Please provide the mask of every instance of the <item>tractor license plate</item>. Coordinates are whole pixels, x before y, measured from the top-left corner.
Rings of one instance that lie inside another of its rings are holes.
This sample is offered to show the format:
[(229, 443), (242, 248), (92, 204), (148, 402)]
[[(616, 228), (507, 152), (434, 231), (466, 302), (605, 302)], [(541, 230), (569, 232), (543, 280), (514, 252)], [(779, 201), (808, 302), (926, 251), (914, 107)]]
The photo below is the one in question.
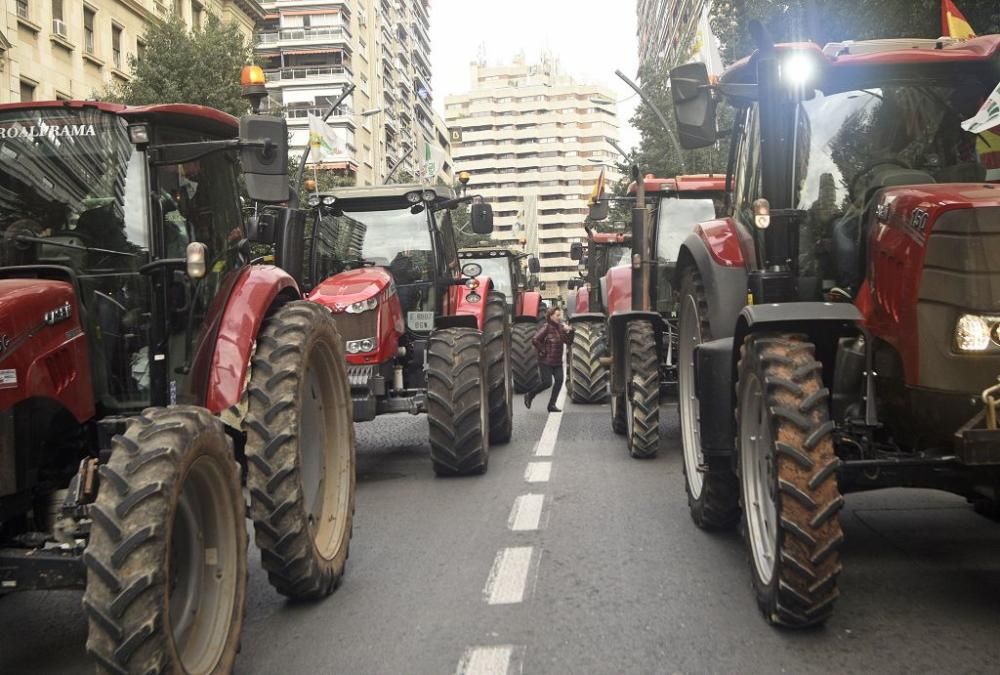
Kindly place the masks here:
[(434, 323), (434, 312), (422, 311), (412, 311), (407, 313), (407, 324), (411, 330), (420, 331), (432, 331)]

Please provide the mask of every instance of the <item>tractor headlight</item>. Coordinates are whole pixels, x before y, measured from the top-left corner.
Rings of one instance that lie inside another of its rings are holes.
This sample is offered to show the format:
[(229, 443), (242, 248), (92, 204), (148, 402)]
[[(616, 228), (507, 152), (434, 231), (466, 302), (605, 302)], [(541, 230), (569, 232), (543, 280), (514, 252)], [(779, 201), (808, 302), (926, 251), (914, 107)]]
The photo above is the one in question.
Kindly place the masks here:
[(369, 310), (374, 310), (377, 306), (377, 300), (373, 297), (371, 298), (353, 303), (347, 306), (346, 313), (355, 314), (359, 314)]
[(346, 341), (346, 351), (351, 354), (366, 353), (374, 351), (376, 344), (374, 338), (365, 338), (363, 339)]
[(321, 201), (319, 196), (314, 194), (315, 195), (310, 195), (307, 199), (307, 205), (310, 207), (317, 207)]
[(323, 205), (327, 206), (331, 206), (335, 203), (336, 199), (334, 196), (328, 196), (330, 195), (322, 197), (321, 201)]
[(968, 314), (962, 314), (957, 322), (955, 330), (955, 345), (958, 351), (965, 352), (985, 352), (990, 346), (994, 333), (1000, 326), (1000, 317)]

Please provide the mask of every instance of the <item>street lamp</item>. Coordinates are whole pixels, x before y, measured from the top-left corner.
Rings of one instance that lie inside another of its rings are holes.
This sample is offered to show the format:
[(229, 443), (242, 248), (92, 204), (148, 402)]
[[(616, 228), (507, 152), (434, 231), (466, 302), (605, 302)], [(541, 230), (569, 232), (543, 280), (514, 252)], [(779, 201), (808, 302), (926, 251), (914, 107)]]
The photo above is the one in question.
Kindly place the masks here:
[(686, 173), (686, 168), (682, 151), (671, 127), (668, 123), (665, 117), (658, 107), (645, 93), (637, 84), (630, 79), (620, 70), (616, 70), (614, 73), (639, 95), (643, 102), (645, 102), (660, 122), (672, 144), (677, 155), (681, 168), (682, 173)]

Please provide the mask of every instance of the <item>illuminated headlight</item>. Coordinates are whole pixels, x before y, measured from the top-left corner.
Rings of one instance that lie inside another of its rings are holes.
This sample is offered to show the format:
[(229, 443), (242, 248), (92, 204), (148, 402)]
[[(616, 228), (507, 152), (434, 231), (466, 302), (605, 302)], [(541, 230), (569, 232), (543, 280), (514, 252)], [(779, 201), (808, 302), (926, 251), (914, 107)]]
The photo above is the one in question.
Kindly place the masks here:
[(310, 195), (307, 200), (307, 204), (311, 207), (317, 207), (320, 203), (320, 197), (317, 195)]
[(377, 301), (374, 297), (368, 299), (356, 302), (348, 305), (345, 311), (351, 314), (359, 314), (369, 310), (374, 310), (377, 306)]
[(466, 301), (470, 303), (479, 303), (482, 298), (482, 296), (474, 292), (471, 292), (466, 297)]
[(374, 338), (365, 338), (363, 339), (346, 341), (346, 349), (349, 354), (367, 353), (374, 351), (376, 346)]
[(815, 60), (806, 54), (798, 53), (794, 53), (789, 55), (781, 61), (781, 76), (783, 80), (789, 84), (797, 86), (802, 86), (807, 84), (813, 80), (816, 74), (816, 64)]
[(328, 206), (332, 206), (337, 199), (333, 196), (328, 196), (330, 195), (322, 197), (321, 201), (323, 205)]
[(1000, 317), (963, 314), (957, 322), (955, 332), (955, 345), (959, 352), (985, 352), (989, 347), (997, 328), (1000, 328)]

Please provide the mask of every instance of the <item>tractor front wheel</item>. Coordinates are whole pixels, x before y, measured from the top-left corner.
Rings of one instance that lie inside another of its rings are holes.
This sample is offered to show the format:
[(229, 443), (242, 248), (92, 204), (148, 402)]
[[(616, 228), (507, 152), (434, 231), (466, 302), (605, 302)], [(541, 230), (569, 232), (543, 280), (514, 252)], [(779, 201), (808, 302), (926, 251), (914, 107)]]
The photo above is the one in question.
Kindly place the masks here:
[(659, 437), (660, 376), (656, 345), (656, 334), (650, 321), (640, 320), (629, 323), (626, 333), (627, 367), (626, 374), (625, 410), (626, 434), (629, 452), (632, 457), (642, 459), (655, 457), (658, 451)]
[(573, 403), (603, 403), (607, 398), (609, 369), (600, 363), (600, 343), (605, 331), (604, 324), (590, 321), (576, 322), (574, 339), (569, 351), (569, 363), (568, 392)]
[(427, 357), (427, 412), (432, 465), (436, 474), (449, 476), (486, 473), (488, 463), (489, 437), (487, 370), (484, 355), (482, 334), (477, 330), (469, 328), (449, 328), (434, 331), (430, 336)]
[(841, 568), (839, 553), (843, 540), (838, 514), (844, 502), (837, 485), (837, 470), (840, 462), (834, 453), (832, 435), (834, 425), (829, 416), (829, 392), (823, 385), (822, 364), (814, 359), (814, 346), (798, 335), (750, 335), (741, 347), (737, 393), (737, 434), (742, 505), (744, 513), (744, 531), (758, 604), (768, 622), (794, 628), (819, 624), (828, 619), (839, 594), (837, 584)]
[(513, 382), (511, 358), (511, 330), (505, 296), (498, 292), (490, 292), (487, 301), (483, 338), (488, 374), (490, 444), (508, 443), (511, 437), (513, 424)]
[(88, 572), (83, 604), (89, 625), (87, 649), (103, 673), (183, 672), (198, 675), (229, 673), (233, 670), (244, 615), (247, 577), (247, 537), (244, 523), (245, 507), (239, 482), (239, 469), (221, 422), (205, 409), (187, 406), (147, 409), (131, 423), (125, 435), (113, 438), (111, 458), (99, 471), (101, 486), (91, 513), (93, 523), (90, 541), (83, 558)]
[(512, 330), (512, 366), (514, 387), (515, 393), (524, 393), (535, 390), (541, 385), (537, 354), (531, 340), (540, 327), (537, 323), (514, 323)]
[(343, 342), (328, 310), (306, 300), (287, 303), (267, 319), (258, 337), (248, 389), (247, 434), (248, 486), (256, 542), (271, 585), (282, 595), (299, 599), (319, 599), (335, 591), (344, 573), (352, 531), (355, 489), (355, 452), (352, 404), (346, 376)]
[(713, 339), (707, 318), (708, 304), (700, 277), (695, 269), (689, 267), (682, 276), (678, 350), (678, 406), (683, 456), (683, 470), (690, 514), (695, 524), (701, 529), (723, 529), (733, 527), (739, 521), (739, 484), (729, 461), (709, 464), (702, 452), (700, 403), (697, 396), (695, 360), (695, 347)]

